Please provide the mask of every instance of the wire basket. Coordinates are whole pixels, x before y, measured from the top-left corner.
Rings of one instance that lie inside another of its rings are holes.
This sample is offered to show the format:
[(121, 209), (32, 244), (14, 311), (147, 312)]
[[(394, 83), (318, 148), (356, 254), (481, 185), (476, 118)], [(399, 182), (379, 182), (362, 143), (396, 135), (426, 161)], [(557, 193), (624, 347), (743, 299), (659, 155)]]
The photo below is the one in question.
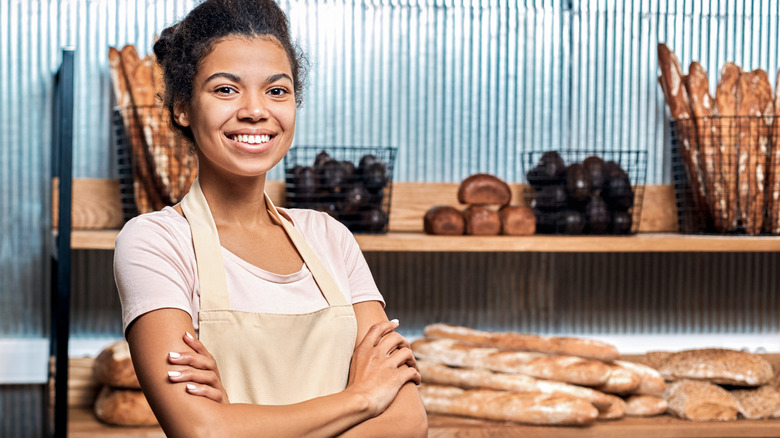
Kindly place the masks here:
[(672, 175), (678, 210), (678, 221), (680, 232), (688, 234), (714, 234), (737, 235), (780, 234), (780, 184), (780, 179), (774, 174), (780, 171), (780, 152), (776, 144), (780, 128), (771, 117), (736, 116), (732, 117), (709, 117), (670, 120), (671, 140)]
[(647, 151), (631, 150), (600, 150), (570, 149), (558, 151), (531, 151), (525, 153), (523, 163), (527, 183), (523, 196), (526, 204), (533, 209), (537, 219), (537, 234), (635, 234), (639, 228), (647, 167)]
[(136, 215), (158, 210), (179, 202), (188, 191), (197, 176), (197, 157), (191, 150), (191, 143), (170, 128), (167, 112), (158, 106), (127, 106), (114, 108), (112, 120), (119, 175), (121, 201), (124, 219), (128, 220)]
[(394, 162), (397, 149), (392, 147), (329, 147), (297, 146), (290, 149), (284, 158), (286, 206), (292, 208), (306, 208), (326, 212), (341, 222), (351, 231), (357, 233), (384, 233), (388, 232), (392, 189), (392, 179)]

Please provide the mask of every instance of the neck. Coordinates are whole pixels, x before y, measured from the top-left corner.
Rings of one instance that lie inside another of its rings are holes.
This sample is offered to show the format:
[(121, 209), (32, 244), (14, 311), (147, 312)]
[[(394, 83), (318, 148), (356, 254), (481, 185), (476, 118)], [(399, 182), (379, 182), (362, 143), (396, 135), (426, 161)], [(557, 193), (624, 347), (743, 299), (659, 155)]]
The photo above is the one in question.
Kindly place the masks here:
[(266, 174), (250, 177), (243, 177), (232, 175), (228, 176), (223, 173), (218, 173), (206, 166), (200, 166), (198, 179), (209, 206), (216, 224), (221, 225), (248, 227), (269, 224), (273, 222), (267, 210), (264, 194), (266, 178)]

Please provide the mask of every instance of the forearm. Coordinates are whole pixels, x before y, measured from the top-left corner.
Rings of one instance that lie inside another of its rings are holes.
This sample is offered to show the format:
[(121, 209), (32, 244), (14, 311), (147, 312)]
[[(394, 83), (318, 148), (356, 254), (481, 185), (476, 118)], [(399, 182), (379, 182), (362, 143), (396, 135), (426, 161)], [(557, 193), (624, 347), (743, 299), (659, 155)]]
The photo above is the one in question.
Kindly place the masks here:
[(382, 414), (359, 423), (338, 436), (342, 438), (360, 438), (369, 436), (375, 438), (399, 438), (426, 437), (428, 431), (427, 416), (415, 384), (410, 382), (402, 387), (393, 403)]

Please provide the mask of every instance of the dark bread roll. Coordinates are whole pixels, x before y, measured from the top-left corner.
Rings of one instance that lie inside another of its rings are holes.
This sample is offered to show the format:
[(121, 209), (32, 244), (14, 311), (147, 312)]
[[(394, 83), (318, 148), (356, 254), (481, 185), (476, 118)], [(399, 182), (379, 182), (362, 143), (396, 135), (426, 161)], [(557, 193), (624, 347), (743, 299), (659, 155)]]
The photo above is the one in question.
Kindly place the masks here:
[(531, 235), (535, 233), (536, 227), (536, 216), (531, 208), (522, 206), (513, 206), (509, 205), (504, 207), (499, 210), (499, 214), (502, 226), (502, 234), (509, 235)]
[(465, 220), (465, 232), (469, 235), (496, 235), (500, 234), (502, 225), (499, 213), (491, 208), (480, 205), (472, 205), (463, 211), (463, 216)]
[(141, 390), (133, 389), (120, 389), (104, 386), (99, 393), (95, 402), (94, 409), (96, 417), (101, 421), (108, 424), (122, 426), (154, 426), (159, 424), (149, 404)]
[(448, 206), (434, 206), (427, 211), (424, 217), (424, 230), (426, 234), (443, 235), (460, 235), (464, 234), (465, 228), (465, 221), (461, 212), (454, 207)]
[(94, 378), (98, 383), (118, 388), (123, 388), (140, 389), (140, 385), (137, 379), (131, 359), (129, 347), (126, 341), (122, 340), (110, 345), (103, 350), (94, 361), (93, 368)]
[(508, 205), (511, 200), (511, 191), (507, 183), (495, 176), (488, 174), (475, 174), (468, 177), (461, 182), (458, 192), (458, 201), (463, 204), (488, 205), (497, 205), (501, 206)]

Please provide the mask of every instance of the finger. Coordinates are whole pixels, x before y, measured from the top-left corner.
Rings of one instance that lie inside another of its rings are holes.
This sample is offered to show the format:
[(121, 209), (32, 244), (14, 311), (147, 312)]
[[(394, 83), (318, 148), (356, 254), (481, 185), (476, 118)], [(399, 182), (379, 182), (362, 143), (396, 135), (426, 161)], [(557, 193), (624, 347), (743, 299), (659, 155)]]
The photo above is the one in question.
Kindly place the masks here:
[(183, 338), (184, 342), (193, 349), (197, 353), (211, 358), (211, 355), (199, 339), (196, 338), (186, 330)]
[(215, 372), (198, 370), (191, 368), (186, 368), (181, 370), (172, 370), (168, 371), (168, 376), (170, 381), (178, 383), (186, 382), (206, 385), (220, 389), (220, 381)]
[(402, 348), (410, 348), (406, 346), (407, 342), (399, 333), (395, 332), (391, 332), (383, 336), (380, 340), (376, 347), (386, 354), (390, 354), (396, 350)]
[(376, 346), (381, 339), (387, 334), (391, 332), (398, 327), (398, 323), (396, 319), (392, 321), (385, 321), (377, 323), (371, 326), (371, 327), (366, 334), (363, 341), (372, 346)]
[(186, 384), (186, 392), (193, 395), (207, 398), (219, 403), (223, 403), (224, 400), (222, 392), (212, 387), (205, 385), (201, 385), (190, 383)]
[(169, 363), (177, 365), (183, 365), (203, 370), (209, 370), (213, 371), (217, 370), (216, 361), (210, 356), (206, 356), (193, 352), (169, 352), (168, 359)]

